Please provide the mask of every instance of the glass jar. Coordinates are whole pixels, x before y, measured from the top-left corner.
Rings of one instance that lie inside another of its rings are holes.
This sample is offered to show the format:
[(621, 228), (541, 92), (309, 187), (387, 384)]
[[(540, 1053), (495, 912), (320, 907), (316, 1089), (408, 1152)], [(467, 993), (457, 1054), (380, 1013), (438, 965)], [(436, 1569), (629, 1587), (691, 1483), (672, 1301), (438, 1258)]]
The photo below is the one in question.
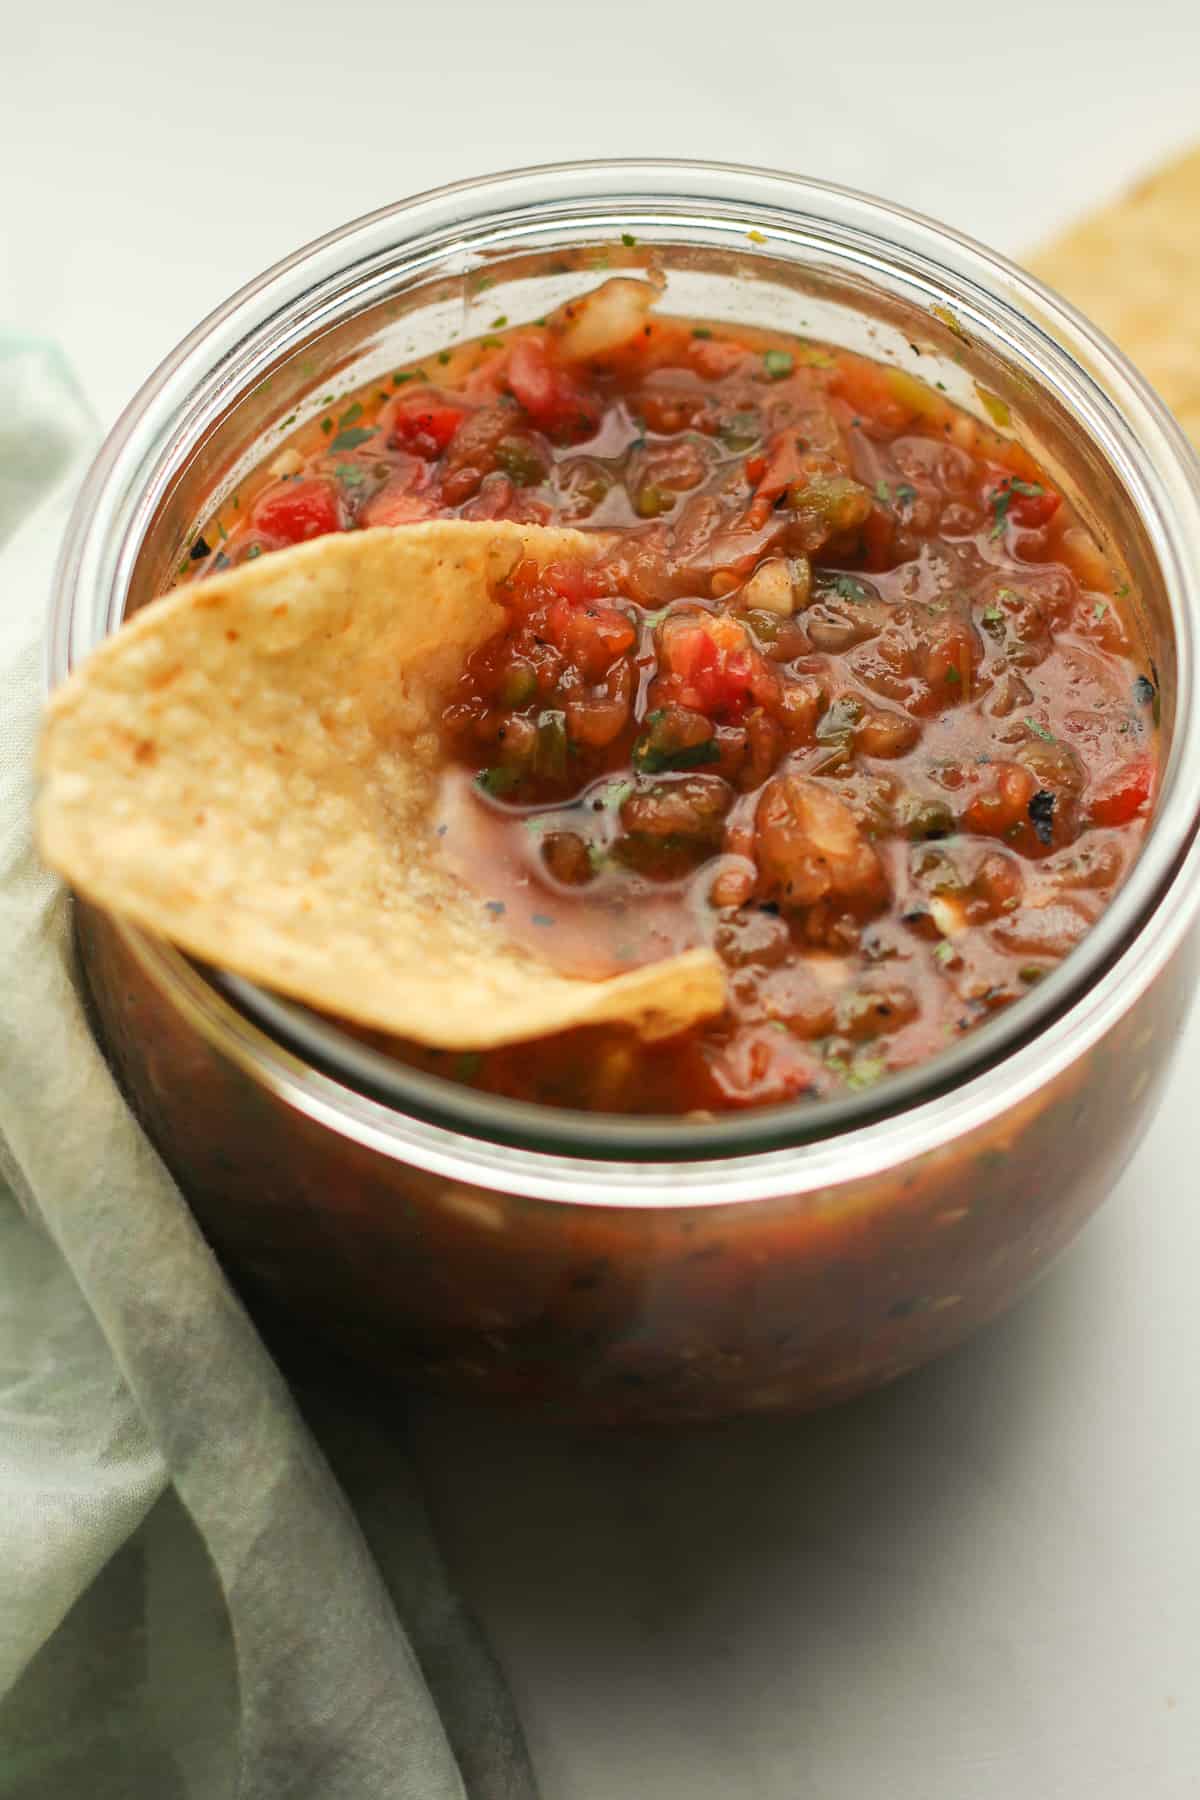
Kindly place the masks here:
[(969, 412), (1010, 421), (1101, 541), (1117, 546), (1146, 602), (1140, 626), (1159, 679), (1167, 762), (1156, 816), (1133, 874), (1083, 945), (1028, 996), (933, 1062), (847, 1100), (696, 1123), (576, 1115), (494, 1100), (391, 1062), (305, 1010), (190, 962), (170, 946), (81, 904), (81, 953), (104, 1040), (133, 1103), (220, 1254), (263, 1317), (368, 1364), (381, 1378), (444, 1381), (603, 1418), (665, 1418), (825, 1403), (892, 1376), (944, 1348), (1009, 1303), (1066, 1243), (1109, 1188), (1150, 1117), (1195, 978), (1190, 926), (1199, 895), (1200, 724), (1193, 695), (1200, 600), (1200, 471), (1178, 427), (1117, 352), (1056, 297), (984, 248), (885, 203), (783, 174), (696, 164), (615, 162), (536, 169), (457, 185), (393, 206), (332, 234), (266, 273), (198, 327), (136, 397), (105, 445), (81, 496), (63, 551), (49, 648), (55, 683), (128, 614), (167, 586), (205, 516), (309, 414), (382, 372), (484, 331), (497, 313), (520, 325), (596, 283), (599, 270), (656, 266), (667, 279), (660, 310), (803, 332), (937, 380)]

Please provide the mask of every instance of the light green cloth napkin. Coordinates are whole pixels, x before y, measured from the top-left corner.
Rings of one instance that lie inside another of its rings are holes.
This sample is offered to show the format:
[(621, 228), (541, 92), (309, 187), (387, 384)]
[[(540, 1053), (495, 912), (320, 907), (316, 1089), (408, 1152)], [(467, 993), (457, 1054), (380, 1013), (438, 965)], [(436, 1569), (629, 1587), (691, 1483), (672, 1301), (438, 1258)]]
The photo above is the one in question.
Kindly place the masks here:
[[(29, 839), (33, 743), (41, 698), (41, 625), (55, 555), (95, 432), (66, 369), (51, 349), (0, 340), (0, 1292), (0, 1697), (0, 1796), (96, 1799), (68, 1693), (56, 1719), (44, 1700), (58, 1626), (170, 1487), (195, 1525), (224, 1611), (237, 1684), (229, 1778), (210, 1800), (462, 1800), (531, 1800), (535, 1790), (522, 1739), (497, 1669), (451, 1591), (403, 1455), (371, 1426), (330, 1418), (338, 1453), (387, 1536), (379, 1562), (291, 1397), (154, 1152), (128, 1112), (88, 1031), (72, 966), (68, 901), (38, 864)], [(113, 1791), (134, 1800), (198, 1794), (164, 1753)], [(38, 1734), (22, 1704), (35, 1690), (49, 1724)]]

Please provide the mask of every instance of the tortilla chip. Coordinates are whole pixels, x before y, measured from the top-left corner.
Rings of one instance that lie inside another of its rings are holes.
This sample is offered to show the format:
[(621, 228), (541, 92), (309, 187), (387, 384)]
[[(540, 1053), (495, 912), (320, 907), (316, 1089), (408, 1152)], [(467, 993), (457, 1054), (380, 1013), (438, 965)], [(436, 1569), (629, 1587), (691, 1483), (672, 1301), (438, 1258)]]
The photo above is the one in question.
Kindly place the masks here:
[(37, 831), (44, 859), (86, 897), (212, 963), (353, 1021), (438, 1047), (477, 1050), (591, 1023), (627, 1021), (648, 1037), (667, 1035), (722, 1009), (721, 964), (702, 948), (604, 980), (572, 978), (506, 938), (502, 921), (440, 861), (432, 816), (441, 753), (437, 717), (467, 658), (505, 619), (491, 591), (522, 554), (546, 560), (593, 555), (597, 541), (572, 531), (446, 520), (324, 537), (177, 590), (139, 613), (50, 699), (41, 746)]
[(1200, 443), (1200, 310), (1194, 300), (1200, 281), (1200, 149), (1173, 162), (1033, 256), (1029, 265), (1034, 274), (1054, 287), (1111, 336), (1154, 385), (1196, 443)]

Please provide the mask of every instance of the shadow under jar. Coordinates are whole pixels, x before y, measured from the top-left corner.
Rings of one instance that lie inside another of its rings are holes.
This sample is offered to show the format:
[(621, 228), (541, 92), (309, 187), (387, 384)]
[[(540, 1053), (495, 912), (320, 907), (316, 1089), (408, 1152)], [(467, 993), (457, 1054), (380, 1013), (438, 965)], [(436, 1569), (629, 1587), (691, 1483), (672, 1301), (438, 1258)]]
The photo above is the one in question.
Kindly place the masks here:
[(1176, 425), (1112, 347), (1044, 289), (979, 246), (877, 201), (781, 174), (694, 164), (609, 163), (531, 170), (440, 190), (351, 224), (267, 273), (199, 327), (138, 395), (104, 447), (78, 504), (61, 563), (49, 652), (52, 683), (173, 578), (204, 520), (306, 420), (375, 376), (484, 332), (497, 313), (520, 325), (595, 285), (599, 269), (658, 269), (666, 280), (658, 311), (804, 334), (943, 384), (949, 399), (1023, 441), (1144, 597), (1137, 625), (1159, 681), (1165, 767), (1151, 828), (1134, 869), (1089, 937), (1031, 993), (933, 1061), (842, 1100), (770, 1108), (710, 1122), (576, 1114), (485, 1097), (380, 1055), (329, 1021), (187, 959), (171, 947), (80, 903), (78, 940), (100, 1032), (128, 1096), (232, 1275), (261, 1316), (352, 1356), (382, 1381), (435, 1381), (604, 1420), (688, 1418), (829, 1403), (894, 1376), (946, 1348), (1010, 1303), (1066, 1244), (1112, 1185), (1152, 1114), (1195, 981), (1200, 729), (1193, 693), (1200, 600), (1200, 473)]

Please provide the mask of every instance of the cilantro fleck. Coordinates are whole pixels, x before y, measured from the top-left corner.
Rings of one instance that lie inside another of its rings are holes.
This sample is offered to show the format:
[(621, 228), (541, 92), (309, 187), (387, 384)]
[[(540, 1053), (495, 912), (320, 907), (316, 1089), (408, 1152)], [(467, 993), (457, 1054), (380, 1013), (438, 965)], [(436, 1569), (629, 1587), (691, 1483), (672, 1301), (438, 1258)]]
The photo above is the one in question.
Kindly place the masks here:
[(326, 416), (321, 421), (321, 429), (324, 434), (328, 435), (334, 431), (334, 419), (330, 416)]
[(339, 428), (343, 429), (355, 424), (362, 415), (363, 409), (362, 404), (356, 401), (340, 415), (338, 422)]
[(936, 945), (933, 953), (935, 958), (940, 964), (945, 965), (952, 961), (957, 953), (953, 944), (948, 940), (943, 940)]
[(993, 525), (989, 535), (994, 541), (1002, 535), (1012, 505), (1018, 491), (1018, 484), (1007, 479), (993, 494), (989, 503), (993, 514)]
[(1103, 600), (1098, 600), (1093, 609), (1093, 618), (1094, 622), (1098, 623), (1102, 621), (1108, 609), (1108, 603)]
[(447, 350), (439, 351), (437, 360), (440, 365), (445, 366), (449, 364), (451, 360), (451, 352)]
[(373, 434), (372, 429), (361, 427), (356, 427), (348, 430), (341, 430), (333, 439), (329, 447), (331, 451), (335, 453), (353, 450), (370, 439)]
[(508, 324), (508, 319), (506, 314), (499, 314), (491, 323), (490, 329), (494, 331), (502, 329)]
[(635, 235), (629, 232), (623, 232), (621, 235), (621, 242), (625, 247), (631, 248), (637, 245), (637, 239)]
[(503, 348), (503, 340), (492, 336), (486, 336), (481, 341), (481, 347), (487, 349), (494, 349)]
[(535, 925), (541, 927), (549, 927), (553, 926), (555, 922), (552, 916), (540, 913), (533, 913), (531, 916), (531, 922)]
[(1049, 743), (1055, 743), (1056, 739), (1054, 734), (1038, 721), (1028, 716), (1024, 723), (1043, 741)]
[(426, 381), (427, 377), (425, 371), (419, 369), (414, 371), (398, 371), (392, 374), (392, 385), (399, 386), (414, 380)]
[(891, 491), (886, 481), (881, 480), (876, 483), (875, 492), (875, 496), (884, 506), (890, 506), (892, 498)]
[(503, 916), (506, 911), (506, 907), (504, 902), (496, 900), (490, 900), (485, 903), (485, 909), (496, 917)]
[(294, 411), (289, 417), (285, 419), (282, 423), (281, 429), (286, 429), (296, 422), (297, 415)]
[(784, 379), (793, 372), (794, 358), (791, 352), (777, 349), (768, 349), (763, 354), (763, 367), (770, 380)]
[(1024, 965), (1019, 971), (1020, 980), (1028, 985), (1033, 985), (1040, 981), (1049, 971), (1044, 966), (1036, 965)]
[(246, 553), (246, 560), (254, 560), (263, 554), (263, 545), (256, 543), (250, 546)]
[(696, 339), (709, 340), (714, 336), (710, 328), (703, 327), (693, 327), (691, 336)]
[(846, 1071), (845, 1077), (846, 1083), (852, 1090), (859, 1090), (872, 1086), (885, 1075), (887, 1068), (885, 1060), (879, 1056), (860, 1056)]
[(1043, 845), (1050, 845), (1053, 840), (1054, 814), (1057, 796), (1048, 789), (1039, 789), (1029, 801), (1027, 811), (1037, 837)]
[(218, 521), (217, 528), (219, 536), (222, 542), (227, 541), (228, 533), (222, 522)]
[(827, 585), (843, 599), (856, 603), (866, 602), (870, 597), (867, 588), (854, 577), (846, 573), (836, 573), (825, 577)]
[(983, 623), (988, 626), (1003, 624), (1005, 615), (1002, 608), (993, 601), (985, 609), (982, 616)]
[(1130, 592), (1130, 586), (1128, 582), (1122, 582), (1115, 590), (1115, 597), (1119, 599), (1126, 598)]
[(365, 471), (353, 464), (346, 463), (335, 465), (334, 473), (344, 486), (355, 488), (363, 485), (366, 478)]
[(481, 293), (494, 285), (494, 278), (487, 275), (481, 275), (476, 280), (474, 284), (474, 289), (476, 293)]
[(911, 505), (917, 498), (917, 490), (910, 483), (900, 483), (895, 490), (895, 499), (899, 505)]
[(993, 525), (989, 535), (992, 540), (1000, 538), (1003, 532), (1014, 497), (1010, 484), (1004, 483), (991, 498), (990, 504), (993, 515)]

